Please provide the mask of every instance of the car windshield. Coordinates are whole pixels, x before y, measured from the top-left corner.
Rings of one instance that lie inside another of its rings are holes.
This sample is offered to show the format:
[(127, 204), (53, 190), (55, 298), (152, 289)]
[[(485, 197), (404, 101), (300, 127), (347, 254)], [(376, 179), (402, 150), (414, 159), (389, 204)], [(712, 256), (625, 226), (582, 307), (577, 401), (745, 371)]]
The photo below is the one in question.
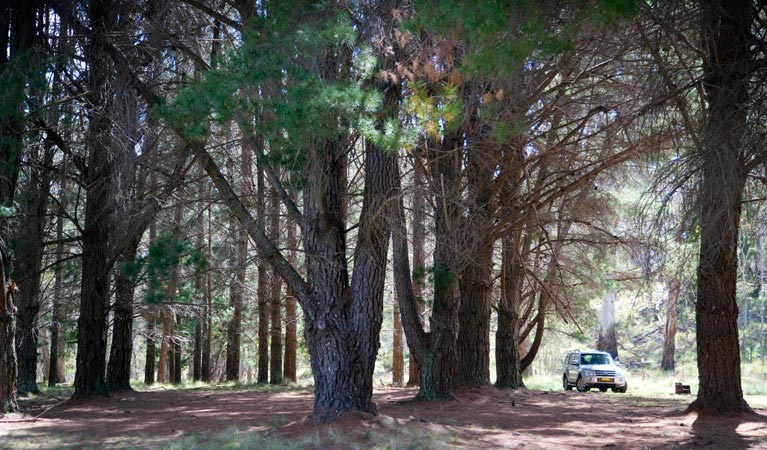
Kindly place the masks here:
[(606, 365), (610, 364), (610, 359), (608, 355), (604, 354), (581, 354), (581, 364), (584, 365), (590, 364), (593, 365)]

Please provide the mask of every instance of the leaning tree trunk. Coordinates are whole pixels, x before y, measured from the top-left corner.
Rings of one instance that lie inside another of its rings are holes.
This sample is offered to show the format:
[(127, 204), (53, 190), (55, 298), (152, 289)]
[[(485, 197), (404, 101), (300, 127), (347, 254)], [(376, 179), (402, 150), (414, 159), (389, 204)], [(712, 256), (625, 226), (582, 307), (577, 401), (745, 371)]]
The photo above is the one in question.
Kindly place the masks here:
[[(424, 185), (424, 165), (420, 155), (417, 151), (414, 156), (413, 188), (412, 207), (412, 246), (413, 268), (412, 290), (417, 304), (417, 309), (419, 316), (423, 314), (425, 309), (424, 292), (424, 283), (426, 276), (426, 259), (424, 245), (426, 233), (424, 205), (425, 201), (423, 189)], [(409, 363), (408, 385), (420, 385), (420, 369), (413, 352), (410, 350)]]
[(745, 107), (749, 101), (748, 88), (750, 55), (749, 32), (752, 22), (752, 2), (748, 0), (704, 0), (702, 29), (704, 56), (704, 86), (708, 108), (701, 149), (702, 175), (700, 197), (701, 213), (700, 247), (696, 311), (699, 390), (691, 408), (721, 413), (731, 411), (751, 411), (742, 394), (737, 318), (738, 312), (736, 293), (738, 264), (737, 251), (742, 195), (747, 176), (744, 166), (744, 142), (747, 132)]

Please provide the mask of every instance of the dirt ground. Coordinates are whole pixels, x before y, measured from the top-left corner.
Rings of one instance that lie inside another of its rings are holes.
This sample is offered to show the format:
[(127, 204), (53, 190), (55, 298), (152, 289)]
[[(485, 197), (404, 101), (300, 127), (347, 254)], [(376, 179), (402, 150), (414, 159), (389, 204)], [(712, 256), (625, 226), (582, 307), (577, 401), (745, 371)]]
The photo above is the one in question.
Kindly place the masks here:
[[(767, 410), (757, 410), (758, 416), (709, 417), (680, 413), (692, 397), (670, 395), (660, 399), (627, 394), (560, 392), (497, 389), (492, 387), (456, 390), (457, 401), (432, 403), (411, 401), (416, 391), (411, 388), (381, 388), (375, 393), (380, 415), (346, 414), (340, 422), (315, 427), (306, 420), (312, 404), (312, 392), (300, 389), (235, 387), (231, 388), (173, 390), (157, 389), (146, 392), (129, 392), (86, 401), (72, 401), (45, 395), (21, 400), (23, 413), (0, 418), (0, 448), (17, 449), (104, 448), (260, 448), (268, 445), (277, 448), (341, 449), (356, 448), (598, 449), (675, 449), (679, 448), (720, 449), (767, 448)], [(228, 446), (225, 440), (240, 435), (257, 436), (248, 445)]]

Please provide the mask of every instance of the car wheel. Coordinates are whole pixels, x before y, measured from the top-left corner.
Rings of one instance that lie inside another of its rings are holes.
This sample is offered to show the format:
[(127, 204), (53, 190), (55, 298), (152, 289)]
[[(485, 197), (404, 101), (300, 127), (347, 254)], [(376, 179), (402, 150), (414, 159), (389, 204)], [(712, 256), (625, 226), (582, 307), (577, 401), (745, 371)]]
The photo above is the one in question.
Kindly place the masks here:
[(572, 390), (572, 386), (568, 383), (566, 375), (563, 375), (563, 387), (565, 391), (570, 391)]
[(579, 376), (576, 383), (576, 389), (580, 392), (586, 392), (590, 390), (590, 389), (586, 384), (585, 380), (580, 376)]
[(627, 382), (623, 387), (619, 388), (612, 388), (612, 391), (618, 393), (625, 393), (627, 390)]
[(606, 392), (607, 390), (607, 388), (605, 387), (600, 387), (599, 390), (601, 392)]

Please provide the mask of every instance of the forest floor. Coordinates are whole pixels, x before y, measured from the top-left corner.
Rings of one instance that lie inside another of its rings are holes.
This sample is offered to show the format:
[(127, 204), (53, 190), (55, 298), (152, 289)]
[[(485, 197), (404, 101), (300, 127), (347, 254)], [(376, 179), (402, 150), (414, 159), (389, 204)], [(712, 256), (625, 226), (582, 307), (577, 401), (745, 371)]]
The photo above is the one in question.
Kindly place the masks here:
[(417, 390), (411, 388), (378, 388), (375, 395), (380, 415), (346, 414), (339, 422), (314, 427), (306, 420), (312, 405), (312, 392), (304, 388), (235, 386), (215, 388), (173, 389), (158, 387), (142, 392), (126, 392), (86, 401), (65, 400), (62, 395), (42, 394), (19, 401), (24, 412), (0, 418), (0, 449), (122, 448), (205, 449), (223, 450), (228, 448), (277, 449), (450, 449), (455, 448), (496, 449), (518, 448), (531, 449), (675, 449), (680, 448), (713, 449), (767, 448), (767, 409), (755, 409), (760, 414), (714, 417), (682, 412), (693, 397), (673, 395), (648, 397), (640, 394), (588, 393), (498, 389), (491, 387), (456, 390), (456, 401), (431, 403), (412, 400)]

